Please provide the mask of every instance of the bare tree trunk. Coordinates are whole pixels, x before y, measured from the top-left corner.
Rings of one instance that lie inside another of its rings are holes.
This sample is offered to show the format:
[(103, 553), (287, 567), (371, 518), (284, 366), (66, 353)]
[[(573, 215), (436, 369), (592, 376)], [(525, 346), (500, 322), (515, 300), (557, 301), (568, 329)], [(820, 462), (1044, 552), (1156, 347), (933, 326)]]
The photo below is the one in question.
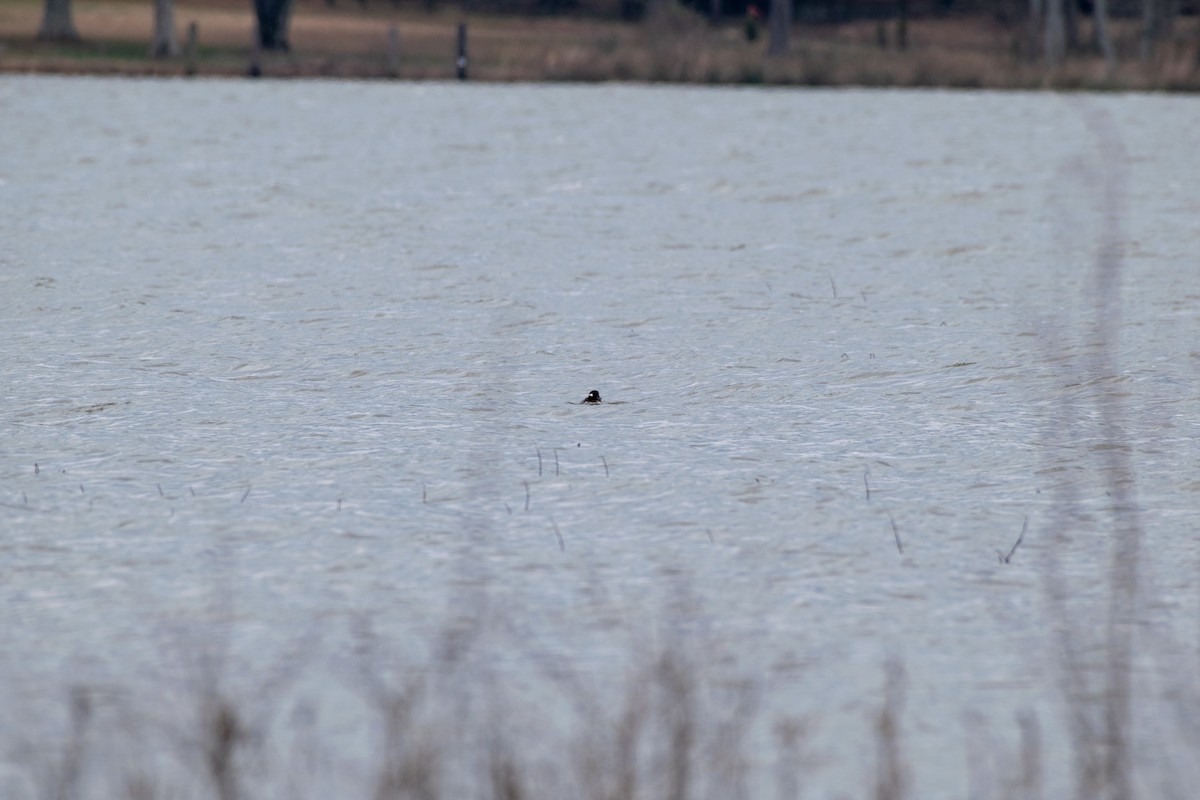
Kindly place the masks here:
[(1160, 21), (1161, 23), (1161, 34), (1163, 38), (1169, 38), (1173, 35), (1175, 28), (1175, 23), (1180, 11), (1180, 0), (1162, 0)]
[(1076, 52), (1080, 49), (1079, 28), (1079, 15), (1076, 0), (1066, 0), (1063, 5), (1065, 36), (1065, 47), (1067, 52)]
[(789, 46), (789, 37), (791, 25), (791, 0), (771, 0), (770, 5), (768, 56), (780, 56), (787, 53)]
[(173, 0), (154, 0), (154, 31), (150, 54), (155, 58), (177, 57), (181, 52), (175, 30), (173, 10)]
[(1047, 0), (1046, 9), (1046, 17), (1044, 33), (1044, 52), (1047, 65), (1052, 68), (1058, 68), (1062, 63), (1065, 51), (1065, 32), (1063, 8), (1063, 0)]
[(1140, 57), (1142, 61), (1147, 61), (1150, 57), (1154, 44), (1158, 37), (1157, 26), (1159, 0), (1142, 0), (1142, 26), (1140, 46)]
[(73, 24), (70, 0), (45, 0), (44, 13), (42, 24), (38, 34), (38, 39), (53, 41), (78, 41), (80, 37)]
[(1116, 62), (1116, 57), (1109, 32), (1107, 19), (1108, 15), (1107, 0), (1094, 0), (1093, 10), (1096, 44), (1104, 59), (1109, 70), (1114, 69)]
[(270, 50), (289, 51), (289, 46), (287, 32), (291, 8), (293, 0), (252, 0), (258, 22), (257, 42), (263, 50)]
[(1170, 37), (1174, 30), (1175, 19), (1178, 14), (1179, 6), (1177, 0), (1143, 0), (1143, 22), (1141, 44), (1141, 57), (1143, 61), (1150, 58), (1158, 43)]
[(1030, 61), (1034, 60), (1039, 49), (1040, 32), (1045, 28), (1043, 22), (1045, 14), (1045, 0), (1030, 0), (1029, 9), (1029, 28), (1028, 33), (1029, 37), (1026, 50), (1026, 54)]

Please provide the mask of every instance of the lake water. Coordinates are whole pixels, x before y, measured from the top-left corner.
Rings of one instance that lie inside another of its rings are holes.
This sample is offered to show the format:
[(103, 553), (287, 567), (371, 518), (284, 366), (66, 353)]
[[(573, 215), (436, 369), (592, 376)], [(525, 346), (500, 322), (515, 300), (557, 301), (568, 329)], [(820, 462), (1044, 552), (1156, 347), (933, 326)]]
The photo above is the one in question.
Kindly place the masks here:
[[(1108, 607), (1114, 475), (1137, 478), (1129, 502), (1142, 532), (1138, 624), (1142, 770), (1194, 769), (1162, 695), (1195, 671), (1200, 511), (1200, 218), (1199, 99), (1165, 96), (295, 82), (158, 81), (0, 77), (0, 608), (4, 797), (40, 797), (69, 759), (72, 686), (93, 708), (81, 795), (111, 798), (123, 764), (146, 753), (164, 787), (187, 758), (200, 694), (219, 686), (264, 734), (243, 780), (251, 797), (374, 797), (383, 738), (376, 700), (421, 677), (435, 741), (493, 742), (479, 730), (501, 731), (548, 796), (575, 796), (570, 742), (607, 728), (659, 652), (686, 666), (701, 762), (738, 751), (745, 785), (698, 784), (705, 797), (768, 796), (782, 768), (776, 723), (801, 718), (802, 785), (808, 797), (871, 797), (887, 665), (903, 666), (900, 749), (916, 798), (997, 797), (1024, 711), (1039, 719), (1048, 797), (1073, 780), (1056, 649), (1062, 629), (1099, 642)], [(1102, 302), (1096, 249), (1111, 238), (1120, 257), (1119, 304)], [(467, 756), (447, 763), (442, 785), (480, 797)], [(1072, 599), (1066, 618), (1050, 613), (1047, 587), (1059, 581)], [(1119, 332), (1107, 348), (1095, 321), (1119, 317)], [(594, 387), (607, 403), (576, 405)]]

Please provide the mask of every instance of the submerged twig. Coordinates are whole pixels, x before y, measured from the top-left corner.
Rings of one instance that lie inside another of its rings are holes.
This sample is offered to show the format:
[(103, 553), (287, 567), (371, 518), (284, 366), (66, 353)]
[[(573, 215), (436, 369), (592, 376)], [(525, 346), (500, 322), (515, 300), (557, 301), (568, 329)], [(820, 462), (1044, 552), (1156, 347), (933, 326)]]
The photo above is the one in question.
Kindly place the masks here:
[(538, 463), (538, 474), (541, 478), (543, 474), (543, 461), (541, 452), (540, 448), (536, 448)]
[(869, 484), (869, 469), (864, 471), (863, 478), (864, 485), (865, 489), (865, 494), (866, 502), (870, 503), (870, 498), (871, 492)]
[(1027, 529), (1028, 519), (1028, 515), (1026, 515), (1024, 521), (1023, 526), (1018, 538), (1006, 556), (998, 550), (996, 551), (1001, 563), (1009, 564), (1011, 559), (1022, 542)]
[(240, 503), (244, 503), (251, 491), (252, 487), (248, 486), (241, 498)]
[(607, 478), (610, 475), (609, 470), (605, 456), (602, 455), (601, 459), (604, 466), (605, 474)]
[(553, 518), (551, 516), (550, 520), (558, 541), (560, 549), (560, 551), (565, 551), (565, 544), (559, 528)]
[(896, 524), (894, 518), (890, 512), (887, 513), (890, 521), (896, 545), (899, 553), (903, 554), (903, 548)]
[(529, 512), (530, 504), (530, 490), (528, 481), (523, 481), (524, 486), (525, 490), (525, 503), (524, 510)]

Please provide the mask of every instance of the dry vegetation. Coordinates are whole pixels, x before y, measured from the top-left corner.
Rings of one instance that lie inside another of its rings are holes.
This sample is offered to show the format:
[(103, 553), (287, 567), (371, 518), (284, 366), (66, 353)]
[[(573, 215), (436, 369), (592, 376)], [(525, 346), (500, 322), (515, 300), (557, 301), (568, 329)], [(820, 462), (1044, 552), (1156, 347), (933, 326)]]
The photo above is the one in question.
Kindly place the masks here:
[[(192, 679), (180, 684), (145, 682), (136, 687), (80, 686), (70, 689), (52, 734), (38, 740), (28, 733), (47, 726), (6, 708), (8, 769), (0, 773), (0, 788), (11, 800), (113, 800), (323, 798), (382, 800), (455, 798), (621, 800), (665, 800), (821, 797), (830, 756), (813, 739), (826, 719), (789, 708), (794, 692), (775, 693), (751, 680), (715, 675), (695, 646), (677, 642), (632, 658), (614, 693), (552, 663), (530, 664), (537, 676), (510, 675), (490, 665), (496, 656), (486, 642), (449, 626), (450, 647), (435, 641), (429, 661), (404, 667), (376, 644), (358, 643), (353, 658), (321, 693), (305, 693), (303, 669), (290, 668), (252, 681), (212, 652), (175, 668)], [(1087, 654), (1093, 663), (1063, 669), (1063, 703), (1069, 741), (1049, 741), (1042, 730), (1055, 727), (1054, 711), (1017, 709), (1014, 724), (969, 715), (959, 722), (970, 741), (947, 750), (935, 770), (954, 771), (951, 760), (965, 758), (974, 800), (1032, 800), (1045, 797), (1120, 800), (1142, 797), (1190, 797), (1197, 774), (1190, 758), (1200, 739), (1188, 718), (1200, 701), (1194, 666), (1181, 669), (1156, 692), (1130, 691), (1129, 664), (1109, 640)], [(851, 756), (859, 787), (846, 797), (895, 800), (920, 796), (906, 739), (906, 673), (901, 662), (885, 665), (877, 691), (863, 698), (862, 730), (874, 732), (875, 748)], [(1169, 724), (1155, 728), (1137, 720), (1148, 712)]]
[[(292, 53), (269, 56), (263, 66), (266, 75), (422, 79), (454, 78), (456, 28), (465, 19), (470, 27), (470, 78), (487, 81), (594, 81), (617, 80), (752, 84), (1197, 90), (1200, 86), (1200, 20), (1184, 16), (1148, 59), (1140, 58), (1139, 22), (1119, 19), (1111, 25), (1119, 60), (1112, 70), (1090, 48), (1078, 48), (1060, 68), (1047, 69), (1024, 22), (1002, 23), (987, 15), (912, 19), (907, 26), (907, 47), (897, 47), (898, 29), (894, 21), (797, 25), (789, 55), (768, 59), (764, 35), (749, 43), (738, 20), (715, 26), (678, 6), (660, 5), (641, 24), (574, 16), (526, 17), (464, 13), (442, 5), (432, 12), (419, 5), (345, 2), (332, 6), (318, 0), (299, 0), (291, 25)], [(75, 0), (75, 22), (84, 42), (70, 45), (37, 42), (41, 0), (0, 0), (0, 71), (158, 75), (178, 75), (185, 71), (184, 59), (150, 59), (151, 2)], [(198, 24), (199, 44), (195, 69), (201, 75), (245, 75), (253, 22), (249, 0), (216, 0), (207, 4), (179, 2), (175, 15), (181, 41), (190, 22)], [(399, 35), (400, 51), (389, 56), (389, 30), (394, 26)], [(1089, 22), (1081, 22), (1081, 41), (1089, 41)]]

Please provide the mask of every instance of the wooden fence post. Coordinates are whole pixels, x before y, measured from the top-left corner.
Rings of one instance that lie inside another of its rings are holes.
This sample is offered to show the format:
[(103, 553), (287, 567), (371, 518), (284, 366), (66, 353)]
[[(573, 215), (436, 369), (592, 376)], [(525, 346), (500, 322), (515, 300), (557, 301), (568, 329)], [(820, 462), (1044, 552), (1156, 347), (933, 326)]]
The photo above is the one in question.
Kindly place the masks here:
[(256, 31), (254, 37), (250, 54), (250, 61), (248, 69), (248, 76), (252, 78), (257, 78), (262, 76), (262, 46)]
[(188, 27), (184, 49), (185, 71), (185, 75), (190, 76), (196, 75), (198, 70), (198, 23), (192, 20)]
[(467, 80), (467, 68), (468, 64), (467, 55), (467, 23), (459, 23), (458, 32), (458, 52), (456, 62), (457, 79), (462, 80)]
[(401, 52), (400, 36), (396, 24), (389, 27), (387, 38), (387, 61), (389, 77), (395, 78), (399, 77), (400, 72)]

